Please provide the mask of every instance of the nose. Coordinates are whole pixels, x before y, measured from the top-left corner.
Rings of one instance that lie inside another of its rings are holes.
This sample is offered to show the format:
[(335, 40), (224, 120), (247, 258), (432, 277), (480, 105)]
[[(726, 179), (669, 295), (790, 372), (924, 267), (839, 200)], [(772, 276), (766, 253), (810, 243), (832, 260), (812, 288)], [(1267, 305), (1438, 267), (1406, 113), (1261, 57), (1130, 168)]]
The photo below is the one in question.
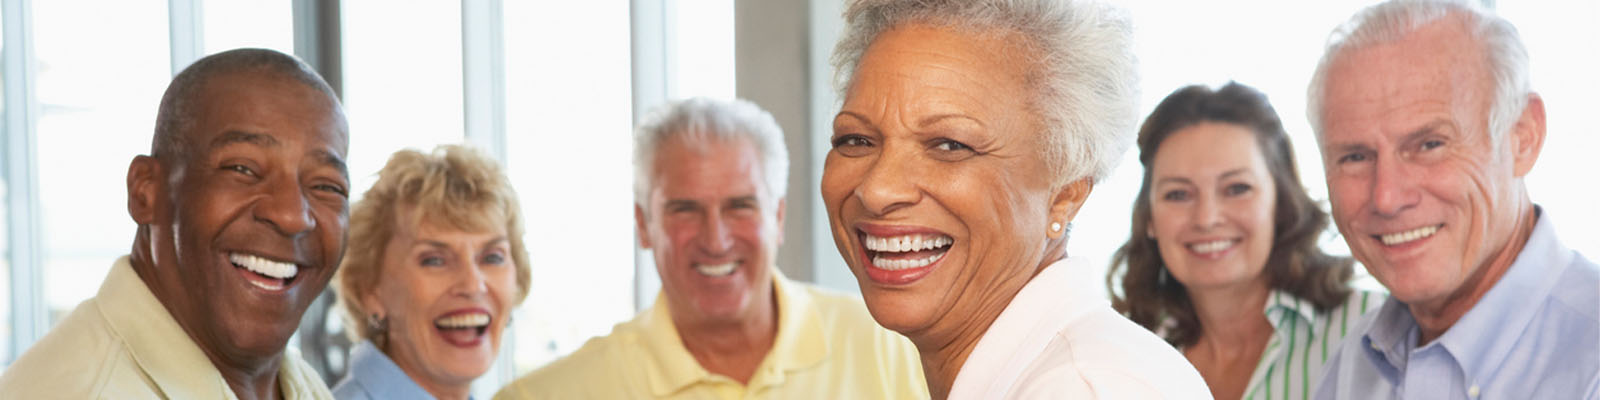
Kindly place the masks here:
[(264, 198), (257, 202), (253, 208), (254, 218), (271, 226), (282, 235), (293, 237), (310, 231), (316, 227), (316, 221), (311, 214), (311, 208), (305, 193), (298, 185), (291, 182), (285, 185), (275, 185), (269, 191)]
[(1220, 225), (1223, 219), (1221, 211), (1217, 200), (1212, 196), (1205, 196), (1204, 195), (1196, 197), (1196, 203), (1191, 220), (1196, 228), (1201, 231), (1208, 231)]
[(719, 211), (713, 210), (713, 212), (708, 212), (704, 222), (704, 229), (700, 236), (701, 245), (706, 252), (713, 255), (719, 255), (727, 253), (733, 246), (733, 239), (726, 220)]
[(1380, 216), (1393, 217), (1417, 205), (1420, 200), (1420, 195), (1413, 180), (1404, 166), (1397, 160), (1378, 159), (1371, 185), (1371, 204), (1374, 212)]
[(485, 277), (481, 268), (483, 268), (477, 261), (462, 263), (467, 268), (462, 268), (463, 271), (457, 274), (457, 280), (452, 287), (452, 293), (465, 297), (473, 297), (487, 292), (487, 287)]
[(855, 191), (856, 196), (870, 213), (881, 216), (915, 204), (920, 200), (921, 192), (917, 185), (919, 177), (914, 169), (912, 156), (898, 156), (895, 152), (885, 151), (865, 172)]

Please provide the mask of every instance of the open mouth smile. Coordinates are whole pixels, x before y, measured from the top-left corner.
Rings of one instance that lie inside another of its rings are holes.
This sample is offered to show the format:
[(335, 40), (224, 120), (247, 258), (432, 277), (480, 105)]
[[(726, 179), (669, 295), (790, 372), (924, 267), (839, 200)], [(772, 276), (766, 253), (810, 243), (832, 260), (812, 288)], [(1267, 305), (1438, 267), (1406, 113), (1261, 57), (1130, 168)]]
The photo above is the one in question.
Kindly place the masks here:
[(282, 291), (293, 283), (298, 275), (300, 267), (293, 263), (273, 260), (257, 255), (229, 252), (228, 257), (229, 262), (243, 274), (248, 282), (257, 287), (270, 292), (278, 292)]
[(1371, 235), (1371, 237), (1379, 241), (1386, 246), (1396, 246), (1412, 242), (1430, 237), (1436, 233), (1444, 224), (1438, 224), (1404, 231), (1385, 234)]
[(468, 309), (450, 312), (434, 320), (434, 326), (445, 342), (458, 347), (471, 347), (476, 346), (482, 342), (492, 319), (488, 311), (481, 309)]
[(860, 231), (858, 239), (862, 245), (867, 263), (866, 272), (869, 278), (880, 283), (895, 285), (908, 284), (924, 277), (939, 263), (953, 246), (954, 240), (950, 236), (938, 233), (913, 233), (888, 236), (880, 236)]

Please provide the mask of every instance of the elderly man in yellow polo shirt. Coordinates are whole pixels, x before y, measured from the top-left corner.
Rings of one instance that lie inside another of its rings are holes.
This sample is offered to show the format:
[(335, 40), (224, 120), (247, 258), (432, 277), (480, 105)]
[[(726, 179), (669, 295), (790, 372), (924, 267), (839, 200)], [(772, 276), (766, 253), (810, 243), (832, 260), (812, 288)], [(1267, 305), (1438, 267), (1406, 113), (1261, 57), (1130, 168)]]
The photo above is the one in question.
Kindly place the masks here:
[(592, 339), (574, 353), (521, 378), (497, 394), (496, 399), (612, 399), (681, 398), (708, 399), (779, 398), (826, 399), (915, 399), (928, 397), (916, 350), (906, 338), (877, 326), (860, 300), (785, 279), (775, 266), (774, 258), (781, 241), (788, 162), (781, 131), (772, 116), (752, 103), (698, 98), (669, 103), (652, 111), (635, 131), (635, 215), (642, 245), (652, 250), (663, 288), (654, 305), (631, 320), (617, 325), (609, 336)]
[(175, 77), (160, 102), (151, 155), (134, 157), (127, 173), (127, 208), (138, 226), (131, 254), (116, 261), (95, 297), (82, 303), (0, 376), (0, 397), (20, 399), (59, 398), (82, 399), (332, 399), (316, 371), (284, 348), (305, 310), (324, 288), (341, 259), (347, 226), (347, 128), (339, 101), (321, 77), (293, 57), (270, 50), (240, 49), (209, 56), (196, 62)]

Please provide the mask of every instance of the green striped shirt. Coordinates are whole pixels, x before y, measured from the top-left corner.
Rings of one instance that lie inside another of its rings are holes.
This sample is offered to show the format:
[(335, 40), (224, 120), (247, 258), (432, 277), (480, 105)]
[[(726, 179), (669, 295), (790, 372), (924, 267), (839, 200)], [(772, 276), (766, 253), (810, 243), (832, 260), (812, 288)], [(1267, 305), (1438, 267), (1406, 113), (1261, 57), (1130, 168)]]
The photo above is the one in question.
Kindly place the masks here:
[(1387, 297), (1386, 293), (1357, 290), (1353, 291), (1344, 303), (1325, 313), (1317, 313), (1313, 304), (1285, 292), (1274, 290), (1270, 294), (1264, 309), (1265, 316), (1274, 327), (1275, 333), (1269, 340), (1244, 392), (1243, 399), (1309, 399), (1327, 359), (1337, 353), (1338, 346), (1345, 336), (1352, 333), (1350, 329), (1366, 312), (1379, 308)]

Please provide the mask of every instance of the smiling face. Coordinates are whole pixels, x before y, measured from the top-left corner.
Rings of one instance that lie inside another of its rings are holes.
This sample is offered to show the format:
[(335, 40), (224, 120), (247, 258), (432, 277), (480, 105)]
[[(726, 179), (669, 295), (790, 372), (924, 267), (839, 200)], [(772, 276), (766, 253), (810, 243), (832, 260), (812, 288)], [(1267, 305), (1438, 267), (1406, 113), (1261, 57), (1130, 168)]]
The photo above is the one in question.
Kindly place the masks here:
[(510, 244), (503, 224), (488, 232), (464, 232), (418, 221), (414, 206), (396, 209), (395, 233), (385, 247), (377, 284), (362, 300), (364, 308), (387, 319), (385, 353), (410, 376), (431, 393), (443, 393), (442, 387), (467, 385), (487, 371), (495, 360), (503, 330), (508, 322), (518, 288)]
[[(938, 340), (971, 331), (964, 324), (995, 317), (1045, 263), (1049, 246), (1046, 234), (1050, 222), (1068, 223), (1071, 215), (1051, 217), (1052, 171), (1042, 154), (1043, 128), (1030, 109), (1018, 47), (1002, 38), (913, 24), (904, 25), (879, 35), (864, 54), (841, 110), (834, 120), (833, 149), (827, 156), (821, 187), (836, 244), (858, 281), (869, 310), (880, 324), (914, 339)], [(1089, 190), (1081, 182), (1072, 207), (1073, 212)]]
[(681, 325), (722, 324), (743, 321), (760, 311), (757, 307), (772, 307), (773, 258), (782, 239), (783, 203), (765, 187), (758, 151), (752, 143), (742, 139), (725, 142), (714, 140), (692, 147), (677, 139), (668, 139), (657, 148), (648, 200), (648, 210), (635, 209), (642, 245), (652, 250), (663, 291), (675, 322)]
[(1447, 18), (1426, 26), (1398, 41), (1344, 51), (1329, 67), (1322, 121), (1326, 121), (1320, 140), (1334, 219), (1357, 259), (1400, 300), (1412, 305), (1441, 302), (1482, 277), (1483, 266), (1509, 243), (1520, 211), (1514, 196), (1520, 196), (1520, 165), (1514, 166), (1512, 140), (1495, 145), (1486, 128), (1493, 82), (1484, 65), (1484, 52), (1455, 19)]
[(1253, 133), (1246, 127), (1230, 123), (1203, 122), (1176, 131), (1161, 142), (1152, 163), (1150, 196), (1151, 220), (1148, 231), (1155, 239), (1162, 259), (1174, 278), (1192, 290), (1254, 285), (1265, 288), (1269, 279), (1263, 272), (1274, 238), (1275, 185)]
[(244, 365), (276, 357), (298, 325), (303, 311), (321, 293), (340, 262), (347, 228), (347, 174), (343, 161), (347, 144), (344, 119), (336, 104), (322, 92), (282, 74), (254, 71), (216, 74), (196, 93), (193, 123), (184, 134), (189, 148), (180, 160), (164, 160), (160, 165), (169, 172), (134, 185), (135, 175), (130, 171), (130, 196), (149, 196), (151, 208), (144, 212), (130, 205), (136, 219), (149, 230), (149, 251), (155, 265), (142, 277), (185, 330), (214, 362)]

